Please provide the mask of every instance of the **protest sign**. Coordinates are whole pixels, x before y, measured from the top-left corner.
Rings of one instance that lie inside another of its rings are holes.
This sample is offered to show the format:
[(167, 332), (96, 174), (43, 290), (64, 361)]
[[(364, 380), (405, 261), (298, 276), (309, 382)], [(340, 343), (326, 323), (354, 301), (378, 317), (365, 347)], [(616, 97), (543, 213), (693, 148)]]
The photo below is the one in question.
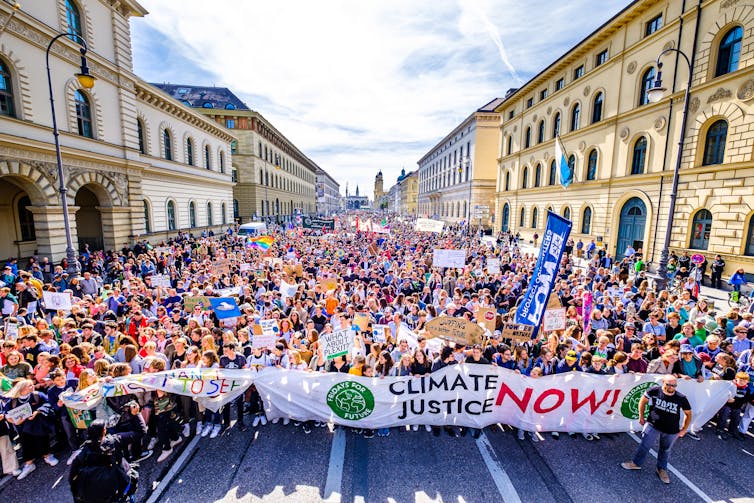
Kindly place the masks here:
[(501, 266), (500, 268), (501, 263), (500, 259), (495, 258), (491, 258), (487, 260), (487, 272), (490, 274), (499, 274), (501, 271)]
[(322, 278), (319, 283), (321, 287), (324, 292), (335, 290), (337, 287), (338, 282), (337, 278)]
[(289, 297), (293, 297), (296, 293), (298, 289), (298, 285), (294, 283), (292, 284), (287, 283), (285, 280), (281, 280), (279, 290), (281, 294), (282, 299), (285, 299)]
[(212, 264), (210, 269), (213, 275), (230, 275), (230, 265), (231, 261), (228, 259), (221, 259), (219, 260), (215, 260)]
[(33, 412), (30, 404), (26, 403), (24, 404), (12, 409), (5, 413), (5, 417), (13, 422), (17, 422), (29, 418)]
[(6, 340), (11, 341), (16, 341), (18, 336), (18, 323), (15, 321), (10, 321), (10, 319), (6, 320), (4, 335)]
[(154, 250), (158, 258), (162, 255), (169, 256), (173, 253), (170, 247), (155, 247)]
[(241, 272), (245, 272), (250, 270), (251, 268), (251, 264), (247, 263), (244, 262), (239, 265), (239, 271)]
[(335, 229), (335, 218), (322, 218), (318, 217), (304, 216), (302, 219), (302, 224), (303, 228), (312, 229), (323, 229), (331, 231)]
[(429, 337), (436, 337), (458, 344), (468, 345), (481, 344), (484, 330), (478, 325), (464, 318), (453, 317), (449, 316), (439, 316), (431, 320), (425, 325), (425, 329)]
[(533, 335), (534, 330), (534, 326), (519, 323), (507, 322), (503, 324), (502, 338), (509, 339), (515, 342), (523, 343), (531, 340)]
[(57, 310), (70, 311), (72, 307), (71, 293), (43, 291), (43, 299), (47, 310)]
[(546, 309), (544, 317), (544, 331), (547, 332), (557, 330), (564, 330), (566, 321), (566, 308), (559, 308), (557, 309)]
[(477, 322), (483, 323), (484, 325), (490, 332), (494, 332), (496, 328), (497, 315), (497, 311), (492, 308), (479, 308), (476, 315)]
[(433, 250), (433, 261), (432, 263), (433, 267), (439, 267), (462, 268), (465, 266), (466, 258), (466, 250), (446, 249), (440, 249), (438, 248)]
[(445, 224), (444, 221), (430, 219), (424, 218), (418, 218), (415, 226), (415, 230), (419, 232), (425, 232), (442, 233)]
[(232, 297), (218, 297), (220, 298), (211, 297), (209, 299), (212, 309), (219, 320), (220, 320), (242, 316), (236, 299)]
[(387, 338), (390, 334), (390, 327), (387, 325), (372, 325), (372, 338), (373, 342), (380, 343), (387, 343)]
[(268, 320), (260, 320), (260, 325), (254, 325), (253, 330), (252, 348), (266, 348), (273, 349), (276, 343), (279, 335), (279, 328), (276, 320), (272, 319)]
[(193, 296), (189, 297), (184, 297), (183, 302), (184, 310), (191, 313), (196, 305), (200, 305), (204, 309), (208, 309), (210, 306), (209, 298), (205, 296)]
[(93, 415), (91, 411), (85, 410), (79, 410), (71, 408), (66, 408), (67, 411), (72, 424), (73, 424), (74, 428), (81, 430), (86, 429), (91, 423), (94, 419)]
[(301, 264), (285, 264), (283, 267), (283, 271), (290, 277), (294, 277), (299, 278), (303, 277), (303, 268)]
[(157, 274), (150, 277), (150, 282), (152, 287), (158, 287), (169, 288), (172, 286), (171, 281), (169, 276)]
[(217, 290), (216, 294), (221, 297), (226, 297), (237, 296), (242, 293), (242, 287), (240, 286), (235, 287), (230, 287)]
[(278, 321), (274, 319), (264, 319), (259, 321), (259, 324), (262, 330), (262, 334), (265, 335), (277, 337), (279, 334), (279, 330)]
[(353, 325), (357, 326), (361, 332), (366, 332), (368, 328), (369, 320), (369, 315), (365, 313), (355, 313), (353, 319)]
[(346, 355), (349, 351), (353, 342), (355, 334), (352, 330), (340, 330), (332, 332), (320, 334), (319, 341), (322, 345), (325, 356), (327, 360)]

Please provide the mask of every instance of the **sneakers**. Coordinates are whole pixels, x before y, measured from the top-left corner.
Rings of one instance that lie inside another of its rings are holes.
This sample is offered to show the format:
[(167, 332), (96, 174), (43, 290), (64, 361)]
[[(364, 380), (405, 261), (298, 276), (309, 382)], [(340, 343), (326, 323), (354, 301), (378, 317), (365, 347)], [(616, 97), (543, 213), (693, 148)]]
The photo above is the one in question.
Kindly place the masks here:
[(279, 422), (280, 418), (276, 418), (272, 420), (272, 422), (273, 424), (277, 424)]
[(188, 422), (184, 424), (182, 432), (183, 437), (187, 437), (186, 438), (190, 436), (190, 425)]
[(203, 425), (202, 421), (197, 421), (196, 426), (196, 430), (195, 430), (197, 435), (200, 435), (202, 431), (203, 427)]
[(641, 467), (637, 465), (632, 461), (625, 461), (621, 463), (621, 467), (627, 470), (639, 470), (642, 468)]
[(18, 477), (22, 472), (22, 470), (17, 468), (10, 473), (5, 475), (9, 475), (14, 477)]
[(81, 451), (81, 449), (76, 449), (78, 450), (73, 451), (71, 455), (69, 457), (66, 463), (69, 467), (70, 466), (76, 457)]
[(210, 423), (206, 423), (208, 424), (205, 424), (201, 432), (201, 437), (205, 437), (210, 434), (210, 433), (213, 429), (213, 425)]
[(432, 430), (431, 426), (429, 425), (425, 425), (424, 427), (426, 432), (431, 432)]
[(535, 432), (531, 432), (530, 434), (532, 442), (537, 443), (540, 441), (538, 434)]
[(290, 424), (290, 419), (288, 418), (284, 418), (283, 421), (283, 425), (286, 426)]
[(147, 449), (150, 450), (154, 450), (157, 444), (158, 440), (156, 437), (154, 437), (150, 439)]
[(414, 425), (411, 427), (414, 432), (418, 431), (419, 427), (418, 425)]
[(375, 434), (374, 430), (370, 429), (365, 429), (363, 434), (364, 438), (370, 439), (374, 437), (375, 435)]
[(523, 430), (519, 429), (518, 431), (517, 438), (518, 440), (523, 441), (525, 438), (525, 434)]
[(132, 461), (135, 463), (137, 463), (147, 459), (153, 455), (153, 450), (148, 450), (144, 452), (143, 452), (140, 457)]
[(260, 422), (262, 426), (266, 426), (268, 423), (268, 421), (265, 415), (261, 415), (260, 418)]
[(587, 440), (587, 441), (591, 441), (595, 439), (594, 438), (592, 434), (588, 433), (582, 433), (583, 438)]
[(662, 482), (666, 484), (670, 484), (670, 478), (668, 473), (665, 469), (658, 468), (656, 473)]
[(559, 433), (559, 432), (554, 431), (550, 433), (552, 434), (551, 435), (554, 440), (558, 440), (560, 438)]
[(697, 433), (690, 431), (689, 430), (686, 434), (686, 437), (696, 441), (700, 441), (702, 439), (701, 438)]
[(210, 438), (216, 438), (219, 434), (221, 430), (222, 426), (219, 424), (216, 425), (215, 424), (211, 431)]
[(182, 442), (184, 438), (180, 437), (178, 439), (170, 441), (170, 449), (171, 449)]
[(55, 456), (51, 454), (43, 458), (46, 463), (50, 466), (54, 467), (55, 466), (59, 463), (58, 459), (54, 457)]
[(261, 418), (259, 417), (261, 416), (256, 415), (253, 420), (252, 423), (252, 427), (256, 428), (257, 427), (259, 426)]
[(305, 434), (310, 434), (312, 431), (312, 429), (309, 423), (304, 423), (303, 430)]
[(17, 477), (18, 480), (22, 480), (25, 478), (32, 472), (36, 469), (36, 465), (33, 463), (29, 464), (25, 464), (21, 470)]
[(160, 455), (157, 459), (157, 462), (160, 463), (166, 460), (172, 453), (172, 447), (171, 449), (163, 450)]

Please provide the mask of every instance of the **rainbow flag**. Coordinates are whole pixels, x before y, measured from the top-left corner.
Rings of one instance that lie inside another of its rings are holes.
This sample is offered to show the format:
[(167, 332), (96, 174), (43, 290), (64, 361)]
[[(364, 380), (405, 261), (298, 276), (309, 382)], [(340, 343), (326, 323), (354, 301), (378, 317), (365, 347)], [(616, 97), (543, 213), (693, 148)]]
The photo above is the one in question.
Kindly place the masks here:
[(252, 248), (256, 248), (265, 251), (269, 250), (272, 245), (274, 241), (274, 238), (270, 236), (262, 236), (254, 238), (255, 237), (249, 237), (247, 245)]

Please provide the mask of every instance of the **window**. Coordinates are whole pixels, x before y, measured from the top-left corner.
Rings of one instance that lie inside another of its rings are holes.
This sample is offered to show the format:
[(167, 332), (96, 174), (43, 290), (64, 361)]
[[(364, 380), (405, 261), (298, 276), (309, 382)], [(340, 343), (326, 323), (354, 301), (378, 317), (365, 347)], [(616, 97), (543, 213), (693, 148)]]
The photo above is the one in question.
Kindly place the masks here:
[(590, 234), (591, 230), (592, 209), (590, 207), (586, 207), (583, 212), (582, 216), (582, 220), (581, 233), (584, 234)]
[(601, 91), (595, 97), (593, 101), (592, 116), (592, 123), (599, 122), (602, 118), (603, 109), (604, 95)]
[(212, 227), (213, 223), (212, 204), (208, 202), (207, 205), (207, 225)]
[(644, 105), (649, 103), (648, 92), (654, 85), (655, 74), (655, 70), (653, 67), (646, 70), (642, 76), (641, 83), (641, 88), (639, 102), (639, 106)]
[(559, 136), (560, 132), (561, 119), (561, 115), (558, 111), (555, 115), (553, 123), (553, 138), (557, 138)]
[(571, 219), (571, 212), (570, 207), (565, 207), (563, 213), (563, 215), (564, 219), (569, 220)]
[(540, 91), (540, 100), (542, 100), (546, 99), (548, 95), (548, 90), (546, 89), (544, 89)]
[(149, 205), (145, 199), (143, 202), (144, 209), (145, 231), (148, 234), (152, 232), (151, 227), (151, 223), (150, 210)]
[(662, 14), (660, 14), (648, 21), (645, 27), (645, 36), (648, 36), (657, 31), (662, 27)]
[(528, 126), (525, 132), (525, 135), (524, 148), (529, 148), (531, 144), (531, 128), (532, 127)]
[(553, 186), (556, 184), (556, 164), (554, 160), (550, 164), (548, 180), (548, 185)]
[(598, 156), (597, 151), (594, 149), (589, 153), (587, 167), (586, 180), (590, 181), (596, 179), (597, 167), (597, 162)]
[(575, 164), (576, 160), (575, 155), (570, 155), (567, 161), (567, 164), (570, 172), (574, 174), (574, 178), (575, 176)]
[(727, 137), (727, 133), (728, 125), (726, 121), (721, 119), (712, 124), (707, 131), (704, 148), (703, 165), (709, 165), (722, 164), (724, 159), (725, 145)]
[(633, 149), (631, 169), (631, 175), (644, 174), (647, 146), (647, 141), (645, 137), (641, 137), (635, 142)]
[(595, 67), (603, 64), (607, 62), (608, 56), (608, 50), (606, 49), (597, 54), (595, 61)]
[(508, 118), (509, 120), (513, 118), (515, 114), (515, 112), (516, 111), (513, 110), (509, 111)]
[(238, 219), (239, 217), (239, 204), (237, 199), (234, 199), (233, 202), (233, 213), (234, 219)]
[(227, 222), (226, 209), (226, 204), (223, 202), (221, 206), (221, 221), (224, 226)]
[(212, 102), (205, 102), (202, 104), (202, 108), (205, 108), (210, 109), (214, 108), (214, 106)]
[(167, 160), (172, 160), (172, 139), (171, 134), (169, 130), (165, 129), (163, 132), (164, 154), (164, 158)]
[(538, 143), (542, 143), (545, 139), (545, 125), (544, 120), (543, 120), (539, 122), (538, 129), (537, 141)]
[(196, 207), (194, 202), (193, 201), (189, 203), (189, 225), (192, 229), (193, 228), (197, 226), (196, 215)]
[(531, 228), (537, 229), (538, 215), (538, 210), (535, 206), (532, 211), (531, 226)]
[(520, 216), (519, 227), (525, 227), (525, 208), (522, 207), (520, 212)]
[(507, 140), (507, 155), (510, 155), (512, 152), (512, 136), (509, 136)]
[(527, 108), (531, 108), (533, 105), (533, 101), (534, 97), (527, 99)]
[(563, 89), (564, 85), (564, 78), (561, 78), (556, 81), (555, 90), (557, 91)]
[(570, 131), (574, 131), (578, 130), (579, 126), (580, 114), (580, 104), (578, 103), (574, 105), (571, 114)]
[(712, 223), (712, 215), (710, 211), (706, 209), (700, 209), (694, 216), (692, 223), (692, 233), (690, 243), (690, 248), (700, 250), (706, 250), (708, 249)]
[(69, 33), (69, 38), (77, 43), (81, 43), (79, 37), (83, 38), (83, 34), (81, 18), (79, 9), (74, 2), (70, 0), (66, 0), (65, 3), (66, 18), (68, 27), (67, 33)]
[(736, 71), (738, 68), (742, 43), (743, 30), (739, 25), (728, 31), (722, 39), (719, 46), (716, 66), (715, 77)]
[(193, 145), (193, 141), (190, 137), (186, 141), (186, 160), (187, 164), (193, 166), (194, 164)]
[(172, 201), (168, 201), (167, 206), (167, 220), (168, 230), (176, 230), (176, 222), (175, 203)]
[(204, 152), (204, 160), (206, 169), (211, 169), (211, 162), (210, 149), (208, 145), (205, 145)]
[(140, 119), (137, 119), (137, 132), (139, 151), (142, 154), (146, 154), (145, 147), (145, 143), (143, 123)]
[(17, 203), (17, 211), (21, 237), (21, 241), (32, 241), (36, 240), (35, 228), (33, 214), (28, 208), (32, 204), (28, 195), (25, 195), (19, 199)]
[[(232, 140), (230, 144), (231, 148), (231, 152), (232, 154), (236, 154), (237, 152), (237, 142), (236, 140)], [(260, 158), (261, 156), (261, 145), (260, 147)]]
[(541, 173), (542, 169), (541, 168), (541, 164), (537, 164), (535, 171), (534, 187), (540, 187), (541, 185)]
[(220, 173), (225, 173), (225, 161), (224, 152), (222, 151), (220, 151), (219, 156)]
[(11, 77), (8, 67), (1, 59), (0, 62), (0, 115), (15, 117), (14, 98)]
[(585, 66), (581, 65), (575, 69), (574, 72), (574, 80), (576, 80), (580, 78), (584, 75), (584, 67)]
[(234, 104), (230, 103), (229, 103), (225, 105), (225, 109), (230, 110), (236, 110), (236, 106)]
[(510, 172), (506, 171), (505, 178), (504, 190), (507, 191), (509, 191), (510, 187)]
[(522, 188), (525, 189), (527, 188), (528, 184), (528, 167), (525, 167), (523, 171), (522, 180)]
[(750, 256), (754, 256), (754, 215), (749, 221), (746, 240), (746, 247), (744, 251), (744, 255)]
[(78, 90), (74, 94), (75, 101), (78, 132), (79, 135), (89, 138), (93, 138), (93, 134), (91, 112), (91, 108), (88, 97)]
[(235, 120), (233, 119), (226, 119), (226, 128), (230, 129), (234, 129), (235, 127)]

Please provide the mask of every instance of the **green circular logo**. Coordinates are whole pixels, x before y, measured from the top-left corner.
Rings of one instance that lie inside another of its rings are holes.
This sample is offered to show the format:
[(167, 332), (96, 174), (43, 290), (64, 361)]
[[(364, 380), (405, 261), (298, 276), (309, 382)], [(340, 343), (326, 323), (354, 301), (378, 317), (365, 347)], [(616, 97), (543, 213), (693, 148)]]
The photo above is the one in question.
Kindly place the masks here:
[(360, 420), (370, 415), (374, 409), (374, 398), (373, 394), (366, 386), (354, 381), (343, 381), (332, 386), (328, 392), (326, 398), (326, 402), (333, 412), (342, 419), (355, 421)]
[(646, 390), (657, 385), (653, 382), (646, 382), (638, 385), (631, 389), (623, 400), (621, 406), (621, 412), (624, 417), (633, 420), (639, 419), (639, 401)]

